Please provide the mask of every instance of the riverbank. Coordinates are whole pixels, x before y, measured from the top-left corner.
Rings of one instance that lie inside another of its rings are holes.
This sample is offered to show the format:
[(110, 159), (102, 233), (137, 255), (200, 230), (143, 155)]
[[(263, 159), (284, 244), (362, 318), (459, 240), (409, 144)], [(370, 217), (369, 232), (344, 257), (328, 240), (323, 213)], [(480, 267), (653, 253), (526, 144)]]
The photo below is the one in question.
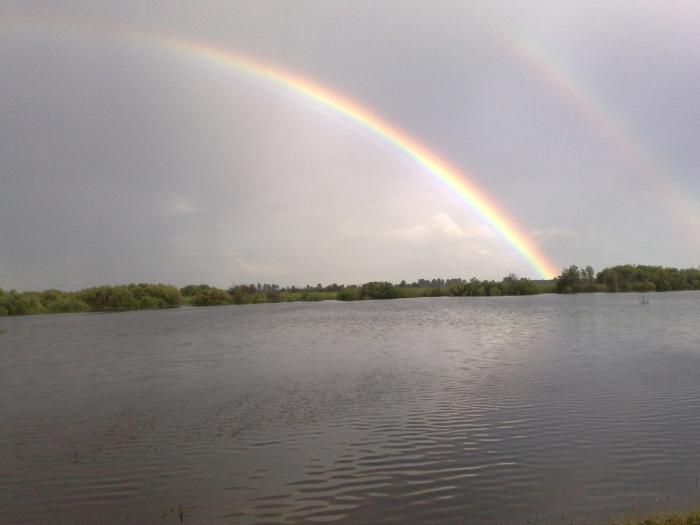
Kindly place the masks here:
[(54, 290), (17, 292), (0, 290), (0, 316), (51, 313), (120, 311), (129, 310), (170, 308), (181, 306), (209, 306), (328, 300), (350, 301), (428, 297), (444, 297), (515, 296), (551, 293), (639, 292), (700, 290), (700, 268), (682, 269), (640, 265), (621, 265), (604, 269), (596, 274), (591, 265), (581, 269), (574, 265), (564, 269), (557, 278), (546, 280), (532, 280), (511, 274), (499, 281), (455, 278), (420, 279), (409, 284), (405, 281), (395, 284), (384, 281), (367, 282), (361, 285), (317, 285), (300, 288), (295, 286), (281, 287), (275, 284), (234, 285), (226, 290), (205, 284), (192, 284), (179, 288), (166, 284), (135, 284), (93, 287), (73, 292)]
[(501, 281), (483, 280), (442, 279), (424, 280), (410, 284), (405, 283), (371, 282), (360, 285), (340, 285), (293, 287), (282, 288), (276, 285), (264, 284), (237, 285), (225, 290), (205, 284), (188, 285), (179, 289), (172, 285), (144, 283), (112, 286), (107, 285), (70, 292), (54, 290), (19, 292), (15, 290), (5, 291), (0, 288), (0, 316), (58, 313), (99, 312), (170, 308), (182, 306), (216, 306), (232, 304), (250, 304), (307, 301), (339, 300), (344, 301), (451, 296), (484, 296), (529, 295), (552, 292), (554, 288), (554, 281), (536, 281), (511, 275)]
[(612, 525), (700, 525), (700, 511), (697, 510), (686, 513), (670, 514), (665, 514), (657, 517), (642, 519), (637, 519), (629, 521), (619, 522)]

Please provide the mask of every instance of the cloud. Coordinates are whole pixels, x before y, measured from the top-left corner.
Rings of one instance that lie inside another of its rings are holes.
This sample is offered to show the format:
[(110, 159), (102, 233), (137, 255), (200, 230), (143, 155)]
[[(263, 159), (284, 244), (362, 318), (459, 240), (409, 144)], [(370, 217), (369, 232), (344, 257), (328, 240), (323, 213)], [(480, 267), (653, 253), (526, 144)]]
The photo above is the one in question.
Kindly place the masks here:
[(551, 229), (535, 229), (531, 230), (531, 235), (536, 238), (544, 242), (552, 240), (556, 240), (570, 238), (574, 237), (575, 234), (573, 230), (569, 229), (549, 228)]
[(472, 223), (468, 226), (460, 225), (446, 213), (442, 212), (432, 217), (432, 223), (435, 230), (440, 232), (447, 237), (451, 238), (474, 239), (490, 239), (496, 236), (492, 229), (482, 223)]
[(486, 239), (493, 239), (496, 235), (486, 224), (472, 223), (468, 225), (461, 225), (445, 212), (440, 212), (429, 217), (426, 221), (403, 227), (387, 229), (380, 233), (384, 238), (411, 242), (467, 240)]
[[(155, 280), (225, 284), (235, 279), (303, 282), (396, 279), (448, 273), (493, 278), (512, 272), (534, 276), (528, 262), (466, 203), (405, 154), (364, 127), (278, 85), (183, 54), (126, 45), (120, 40), (41, 31), (40, 23), (33, 29), (0, 35), (0, 93), (0, 247), (0, 285), (7, 287), (74, 288), (106, 282)], [(696, 167), (700, 162), (700, 145), (693, 108), (700, 106), (699, 71), (691, 49), (700, 49), (693, 16), (637, 2), (552, 4), (533, 11), (514, 1), (462, 9), (448, 3), (436, 8), (412, 2), (399, 12), (382, 2), (367, 3), (349, 11), (331, 2), (297, 7), (281, 16), (273, 2), (247, 2), (244, 17), (239, 3), (205, 1), (206, 7), (153, 0), (147, 9), (125, 7), (118, 12), (95, 3), (66, 1), (54, 10), (100, 34), (106, 20), (115, 25), (149, 27), (156, 31), (205, 41), (258, 58), (315, 81), (357, 102), (461, 171), (540, 246), (543, 256), (563, 265), (585, 262), (597, 267), (631, 261), (687, 266), (698, 264), (698, 247), (657, 193), (639, 175), (561, 95), (484, 23), (484, 18), (533, 43), (599, 101), (661, 165), (660, 176), (683, 189), (684, 198), (698, 200)], [(619, 21), (622, 10), (635, 14)]]
[(162, 208), (163, 213), (167, 215), (187, 215), (195, 213), (198, 211), (191, 199), (185, 196), (179, 195), (171, 195), (166, 198)]
[(238, 269), (240, 274), (254, 279), (266, 277), (282, 277), (290, 273), (290, 267), (273, 261), (265, 260), (259, 260), (249, 259), (238, 256), (234, 258), (234, 262)]
[(416, 225), (400, 228), (390, 229), (379, 232), (379, 236), (387, 239), (399, 241), (420, 242), (424, 241), (427, 238), (430, 231), (427, 225), (423, 224), (416, 224)]

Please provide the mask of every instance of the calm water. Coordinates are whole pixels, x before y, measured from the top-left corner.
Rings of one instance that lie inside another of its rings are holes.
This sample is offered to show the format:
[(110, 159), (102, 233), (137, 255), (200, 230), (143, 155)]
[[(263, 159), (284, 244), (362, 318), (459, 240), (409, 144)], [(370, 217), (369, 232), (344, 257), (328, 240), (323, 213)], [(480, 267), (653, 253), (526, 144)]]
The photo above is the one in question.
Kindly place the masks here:
[(170, 509), (185, 505), (184, 523), (340, 522), (345, 523), (605, 523), (620, 516), (700, 504), (700, 292), (649, 294), (650, 305), (642, 305), (635, 294), (485, 298), (445, 298), (349, 303), (302, 303), (110, 314), (52, 315), (0, 320), (0, 403), (0, 523), (178, 523)]

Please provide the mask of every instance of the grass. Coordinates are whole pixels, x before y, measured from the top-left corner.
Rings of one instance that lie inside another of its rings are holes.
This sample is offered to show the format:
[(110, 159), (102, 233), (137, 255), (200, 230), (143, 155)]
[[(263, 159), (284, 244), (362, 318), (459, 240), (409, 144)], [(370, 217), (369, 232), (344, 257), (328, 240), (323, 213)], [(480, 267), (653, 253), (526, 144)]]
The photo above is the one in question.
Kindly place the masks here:
[(653, 518), (639, 519), (623, 522), (618, 522), (619, 525), (700, 525), (700, 511), (696, 510), (680, 514), (665, 514)]
[(181, 503), (177, 509), (171, 508), (163, 512), (161, 517), (164, 518), (173, 517), (178, 518), (180, 522), (183, 522), (185, 517), (190, 511), (190, 510)]

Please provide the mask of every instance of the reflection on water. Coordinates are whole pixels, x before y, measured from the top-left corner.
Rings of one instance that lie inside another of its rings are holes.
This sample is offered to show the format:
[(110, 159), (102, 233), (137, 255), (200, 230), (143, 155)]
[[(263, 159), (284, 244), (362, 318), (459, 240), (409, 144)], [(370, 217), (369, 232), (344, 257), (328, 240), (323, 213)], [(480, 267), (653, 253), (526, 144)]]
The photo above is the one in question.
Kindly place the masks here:
[(3, 430), (0, 436), (0, 521), (68, 523), (162, 523), (177, 521), (178, 505), (187, 507), (184, 522), (243, 523), (315, 522), (476, 523), (601, 523), (625, 514), (700, 504), (700, 328), (700, 292), (651, 294), (649, 305), (641, 306), (636, 294), (490, 298), (446, 298), (350, 303), (285, 304), (109, 314), (59, 315), (0, 319), (0, 398)]

